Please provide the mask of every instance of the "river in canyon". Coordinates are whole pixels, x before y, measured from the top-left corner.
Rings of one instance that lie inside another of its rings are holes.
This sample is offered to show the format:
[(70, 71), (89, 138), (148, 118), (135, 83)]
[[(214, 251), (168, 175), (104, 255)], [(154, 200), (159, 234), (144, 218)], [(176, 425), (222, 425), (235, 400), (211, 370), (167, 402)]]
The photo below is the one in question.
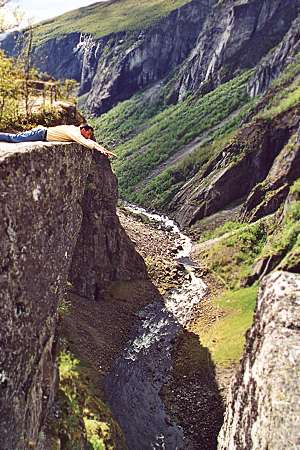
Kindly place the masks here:
[(174, 263), (182, 265), (185, 272), (183, 280), (177, 287), (167, 291), (161, 302), (157, 301), (148, 305), (137, 313), (140, 319), (139, 324), (132, 334), (132, 338), (123, 353), (116, 361), (112, 370), (106, 378), (105, 387), (107, 400), (114, 416), (119, 423), (124, 433), (129, 450), (163, 449), (170, 450), (183, 449), (187, 450), (182, 428), (171, 420), (164, 406), (160, 393), (162, 386), (166, 383), (172, 364), (172, 351), (176, 336), (188, 321), (192, 319), (194, 309), (207, 292), (207, 287), (203, 281), (195, 275), (195, 270), (193, 262), (190, 258), (193, 243), (189, 237), (181, 233), (176, 223), (165, 216), (154, 214), (136, 206), (127, 204), (126, 209), (135, 214), (141, 214), (145, 216), (168, 233), (173, 233), (175, 240)]

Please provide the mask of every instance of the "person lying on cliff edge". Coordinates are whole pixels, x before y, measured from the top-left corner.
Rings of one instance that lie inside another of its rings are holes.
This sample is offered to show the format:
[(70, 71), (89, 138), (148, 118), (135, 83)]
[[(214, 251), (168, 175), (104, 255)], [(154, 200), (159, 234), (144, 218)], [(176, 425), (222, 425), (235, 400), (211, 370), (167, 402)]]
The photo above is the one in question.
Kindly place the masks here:
[(58, 142), (76, 142), (88, 148), (97, 150), (108, 157), (115, 156), (115, 154), (109, 151), (95, 141), (93, 131), (93, 127), (87, 124), (84, 124), (79, 126), (69, 125), (61, 125), (47, 128), (40, 126), (27, 131), (15, 134), (9, 133), (0, 133), (0, 142), (16, 143), (37, 141)]

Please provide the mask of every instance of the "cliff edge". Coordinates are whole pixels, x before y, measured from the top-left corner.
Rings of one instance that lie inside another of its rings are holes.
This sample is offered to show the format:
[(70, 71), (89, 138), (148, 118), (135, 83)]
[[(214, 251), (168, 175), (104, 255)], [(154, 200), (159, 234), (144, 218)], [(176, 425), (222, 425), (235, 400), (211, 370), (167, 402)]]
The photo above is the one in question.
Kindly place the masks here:
[(66, 284), (69, 275), (76, 293), (96, 301), (98, 293), (109, 281), (147, 279), (147, 273), (143, 261), (120, 225), (116, 215), (117, 185), (116, 179), (111, 170), (109, 161), (100, 154), (94, 154), (77, 144), (30, 143), (16, 145), (0, 144), (0, 246), (2, 256), (0, 266), (1, 303), (0, 322), (1, 337), (0, 368), (0, 398), (1, 406), (0, 435), (0, 448), (4, 450), (36, 448), (39, 440), (39, 434), (54, 398), (58, 382), (56, 359), (58, 311), (59, 304), (65, 297)]

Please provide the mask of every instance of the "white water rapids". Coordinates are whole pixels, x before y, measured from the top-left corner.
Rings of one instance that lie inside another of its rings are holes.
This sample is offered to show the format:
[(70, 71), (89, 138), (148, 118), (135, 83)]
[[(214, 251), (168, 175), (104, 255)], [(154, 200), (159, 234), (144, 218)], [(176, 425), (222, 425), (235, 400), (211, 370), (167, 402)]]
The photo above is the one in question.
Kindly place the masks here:
[(174, 256), (175, 261), (183, 265), (186, 272), (183, 284), (167, 292), (164, 297), (164, 302), (154, 302), (148, 305), (139, 312), (140, 323), (133, 332), (133, 336), (123, 353), (118, 359), (106, 380), (106, 395), (113, 414), (119, 423), (124, 433), (128, 448), (132, 450), (149, 450), (154, 449), (173, 450), (187, 448), (181, 427), (171, 421), (166, 411), (159, 393), (166, 382), (172, 365), (172, 351), (176, 337), (185, 324), (193, 318), (194, 309), (207, 292), (207, 287), (204, 282), (195, 275), (193, 262), (189, 258), (192, 248), (192, 242), (190, 238), (182, 233), (175, 222), (164, 216), (148, 212), (142, 208), (126, 204), (127, 210), (146, 216), (168, 233), (174, 233), (177, 252)]
[(126, 203), (126, 209), (132, 212), (142, 214), (158, 224), (163, 228), (176, 236), (175, 247), (179, 249), (177, 253), (174, 257), (174, 260), (184, 266), (186, 273), (186, 278), (183, 284), (177, 288), (174, 288), (165, 295), (165, 307), (177, 320), (183, 326), (193, 318), (193, 311), (196, 305), (202, 300), (208, 289), (205, 283), (195, 275), (194, 263), (190, 259), (190, 255), (193, 246), (191, 238), (181, 232), (177, 224), (166, 216), (153, 213), (147, 211), (143, 208)]

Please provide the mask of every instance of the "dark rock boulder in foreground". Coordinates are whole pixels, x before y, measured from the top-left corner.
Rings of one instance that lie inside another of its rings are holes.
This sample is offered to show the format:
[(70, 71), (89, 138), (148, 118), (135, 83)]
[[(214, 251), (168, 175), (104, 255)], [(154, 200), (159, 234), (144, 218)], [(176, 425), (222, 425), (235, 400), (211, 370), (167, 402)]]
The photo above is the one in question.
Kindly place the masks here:
[[(81, 294), (91, 297), (109, 280), (146, 279), (146, 273), (143, 261), (121, 227), (116, 216), (116, 181), (107, 159), (99, 154), (95, 154), (77, 144), (33, 144), (0, 144), (0, 247), (1, 251), (0, 272), (1, 309), (0, 314), (0, 401), (1, 407), (0, 430), (0, 449), (4, 450), (36, 448), (40, 431), (53, 401), (57, 386), (57, 374), (56, 357), (58, 305), (65, 295), (65, 288), (71, 263), (74, 284)], [(98, 186), (95, 195), (90, 199), (93, 182)], [(87, 265), (82, 268), (82, 274), (78, 274), (82, 263)], [(85, 222), (93, 217), (87, 228)]]
[(298, 449), (300, 445), (300, 386), (299, 381), (300, 357), (300, 275), (285, 272), (275, 272), (264, 278), (261, 284), (253, 326), (247, 336), (245, 352), (239, 370), (231, 387), (224, 424), (219, 436), (219, 443), (218, 450), (285, 450)]

